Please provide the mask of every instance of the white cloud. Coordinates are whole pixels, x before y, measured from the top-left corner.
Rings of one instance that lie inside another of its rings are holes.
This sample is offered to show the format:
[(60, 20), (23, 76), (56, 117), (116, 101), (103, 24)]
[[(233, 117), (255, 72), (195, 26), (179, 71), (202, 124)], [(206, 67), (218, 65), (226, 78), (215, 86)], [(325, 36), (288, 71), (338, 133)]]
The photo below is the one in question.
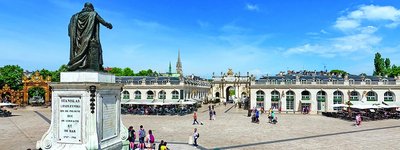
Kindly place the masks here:
[(368, 21), (383, 22), (385, 27), (392, 28), (393, 28), (397, 27), (400, 23), (400, 9), (396, 9), (395, 7), (391, 6), (383, 6), (367, 5), (363, 5), (358, 8), (358, 9), (348, 13), (346, 16), (342, 16), (337, 19), (335, 24), (334, 27), (340, 30), (349, 30), (354, 29), (360, 26), (363, 22)]
[(255, 4), (251, 4), (247, 3), (245, 7), (247, 10), (252, 11), (259, 11), (259, 7)]
[[(300, 46), (289, 48), (284, 52), (285, 55), (300, 54), (315, 54), (319, 55), (323, 57), (348, 56), (351, 54), (352, 56), (357, 55), (357, 57), (361, 57), (366, 56), (363, 54), (369, 54), (379, 47), (381, 42), (384, 39), (377, 34), (380, 26), (391, 27), (393, 28), (400, 24), (400, 9), (397, 9), (391, 6), (383, 6), (367, 5), (369, 6), (362, 5), (357, 10), (351, 11), (344, 15), (337, 18), (335, 23), (333, 27), (342, 31), (339, 36), (329, 38), (320, 40), (318, 44), (311, 43), (307, 43)], [(322, 29), (320, 32), (315, 34), (324, 33), (328, 33)]]
[(343, 17), (341, 17), (337, 19), (335, 24), (334, 27), (341, 30), (348, 30), (356, 28), (360, 26), (360, 24), (358, 20), (355, 20)]

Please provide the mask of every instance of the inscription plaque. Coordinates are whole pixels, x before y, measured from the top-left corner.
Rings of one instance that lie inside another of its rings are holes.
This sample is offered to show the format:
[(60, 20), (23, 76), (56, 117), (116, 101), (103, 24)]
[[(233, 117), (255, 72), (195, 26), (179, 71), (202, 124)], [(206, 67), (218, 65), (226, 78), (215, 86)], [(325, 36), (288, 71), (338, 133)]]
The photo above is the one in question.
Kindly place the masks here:
[(103, 131), (102, 138), (103, 140), (106, 139), (113, 137), (117, 135), (117, 117), (116, 100), (115, 96), (104, 96), (102, 100), (103, 104), (102, 110), (103, 108), (102, 115), (102, 127)]
[(59, 103), (59, 126), (58, 130), (59, 134), (59, 142), (64, 143), (81, 143), (81, 129), (82, 125), (81, 114), (82, 110), (81, 106), (81, 98), (79, 97), (62, 97)]

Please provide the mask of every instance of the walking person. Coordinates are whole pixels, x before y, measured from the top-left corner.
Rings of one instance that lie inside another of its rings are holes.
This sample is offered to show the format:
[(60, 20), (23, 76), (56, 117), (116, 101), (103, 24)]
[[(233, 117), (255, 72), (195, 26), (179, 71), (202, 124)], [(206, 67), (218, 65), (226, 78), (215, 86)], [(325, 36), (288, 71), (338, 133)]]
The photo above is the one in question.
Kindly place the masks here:
[(216, 111), (214, 109), (212, 110), (213, 120), (216, 120)]
[(197, 121), (197, 113), (198, 112), (194, 111), (193, 118), (193, 125), (198, 124), (200, 123)]
[(255, 122), (258, 123), (259, 123), (259, 119), (260, 111), (256, 110), (255, 117)]
[(154, 146), (155, 142), (155, 138), (153, 134), (152, 135), (152, 130), (149, 130), (148, 133), (147, 137), (146, 135), (146, 139), (145, 143), (146, 141), (146, 146), (148, 150), (156, 149), (155, 148), (155, 144)]
[(130, 126), (128, 129), (128, 139), (127, 139), (129, 142), (129, 149), (131, 150), (135, 150), (135, 145), (134, 143), (136, 138), (135, 131), (133, 128), (133, 126)]
[(197, 131), (197, 127), (196, 129), (195, 127), (193, 136), (194, 142), (194, 144), (193, 145), (197, 147), (198, 146), (197, 141), (197, 140), (199, 137), (199, 133)]
[(143, 127), (143, 125), (140, 125), (139, 136), (139, 148), (142, 150), (145, 148), (145, 142), (146, 132)]
[(361, 114), (358, 114), (356, 117), (356, 122), (355, 126), (357, 127), (361, 125)]
[(165, 141), (161, 140), (159, 146), (158, 145), (158, 150), (161, 150), (161, 148), (164, 144), (164, 142)]

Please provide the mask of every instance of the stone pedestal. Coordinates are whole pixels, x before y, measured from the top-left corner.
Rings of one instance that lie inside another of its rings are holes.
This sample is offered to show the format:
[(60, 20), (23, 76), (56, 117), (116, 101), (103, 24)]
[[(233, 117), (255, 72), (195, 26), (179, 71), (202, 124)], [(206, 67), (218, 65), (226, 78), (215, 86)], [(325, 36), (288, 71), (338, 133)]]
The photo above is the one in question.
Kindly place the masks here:
[(127, 130), (122, 123), (120, 116), (120, 96), (122, 85), (115, 83), (115, 76), (109, 74), (93, 72), (63, 72), (61, 75), (61, 83), (51, 83), (52, 91), (52, 115), (50, 128), (43, 136), (41, 140), (37, 142), (37, 148), (48, 149), (86, 149), (121, 149), (127, 146), (126, 140), (128, 135)]

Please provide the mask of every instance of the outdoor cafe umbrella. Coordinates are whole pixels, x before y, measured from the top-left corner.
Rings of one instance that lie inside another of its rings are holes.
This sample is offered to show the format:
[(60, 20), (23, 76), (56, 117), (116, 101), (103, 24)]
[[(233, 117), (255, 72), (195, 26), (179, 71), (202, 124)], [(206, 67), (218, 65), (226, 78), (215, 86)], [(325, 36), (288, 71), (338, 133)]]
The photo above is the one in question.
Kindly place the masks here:
[(17, 104), (9, 103), (0, 103), (0, 106), (17, 106)]

